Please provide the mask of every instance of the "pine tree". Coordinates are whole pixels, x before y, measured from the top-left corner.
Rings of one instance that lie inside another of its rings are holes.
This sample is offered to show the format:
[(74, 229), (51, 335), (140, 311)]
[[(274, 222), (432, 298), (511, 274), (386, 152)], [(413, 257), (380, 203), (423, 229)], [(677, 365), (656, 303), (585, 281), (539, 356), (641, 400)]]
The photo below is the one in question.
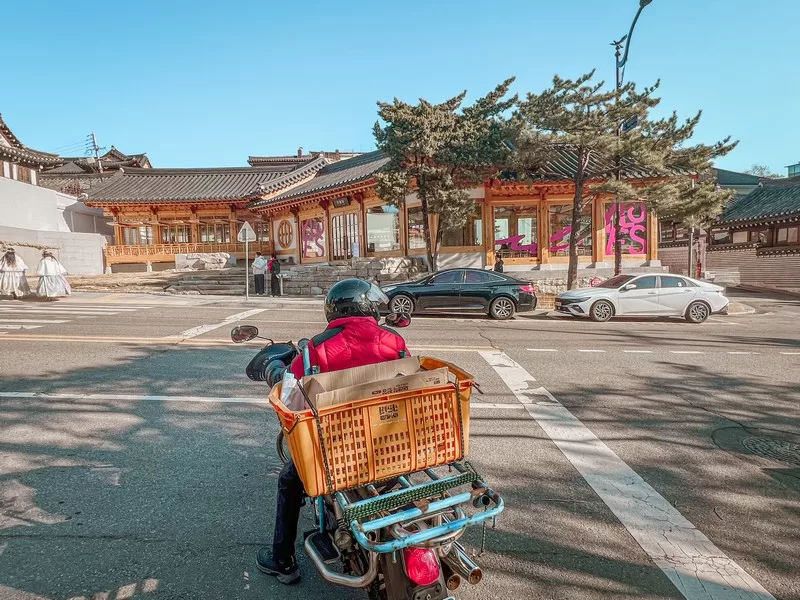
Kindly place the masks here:
[[(705, 223), (720, 213), (731, 193), (719, 190), (712, 184), (696, 183), (697, 175), (709, 170), (713, 159), (728, 153), (737, 144), (728, 138), (713, 145), (687, 145), (700, 119), (700, 114), (681, 123), (675, 113), (664, 119), (651, 120), (649, 112), (661, 102), (653, 95), (659, 83), (639, 91), (632, 82), (618, 90), (604, 91), (604, 82), (592, 83), (593, 71), (574, 80), (563, 79), (556, 75), (551, 86), (538, 94), (531, 93), (520, 105), (514, 120), (516, 128), (517, 172), (531, 179), (551, 177), (546, 167), (555, 150), (566, 148), (577, 158), (571, 182), (575, 185), (571, 223), (579, 223), (583, 207), (599, 196), (614, 196), (617, 203), (642, 201), (662, 217), (670, 217), (687, 222)], [(576, 281), (578, 263), (577, 242), (581, 233), (575, 225), (570, 232), (567, 286), (571, 289)], [(615, 252), (617, 265), (621, 264), (621, 247), (617, 223)], [(637, 124), (629, 128), (622, 124)]]
[[(391, 160), (378, 176), (377, 194), (388, 203), (402, 208), (408, 195), (415, 191), (421, 204), (428, 262), (432, 271), (437, 270), (442, 234), (446, 229), (463, 227), (474, 210), (474, 203), (467, 190), (499, 172), (508, 163), (510, 152), (508, 144), (508, 121), (504, 115), (516, 104), (517, 97), (506, 98), (513, 79), (508, 79), (496, 87), (493, 91), (470, 106), (462, 107), (466, 91), (440, 104), (433, 104), (421, 98), (415, 106), (396, 99), (391, 103), (378, 102), (380, 120), (373, 126), (378, 148)], [(436, 216), (434, 233), (430, 231), (430, 216)]]

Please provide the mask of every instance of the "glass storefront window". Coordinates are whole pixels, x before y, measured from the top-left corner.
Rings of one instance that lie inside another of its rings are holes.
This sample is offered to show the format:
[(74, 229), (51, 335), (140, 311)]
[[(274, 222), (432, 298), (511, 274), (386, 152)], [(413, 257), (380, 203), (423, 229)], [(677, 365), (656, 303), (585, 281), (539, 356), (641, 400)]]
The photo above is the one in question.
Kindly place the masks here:
[(412, 207), (407, 210), (408, 220), (408, 250), (422, 249), (426, 249), (426, 242), (423, 223), (424, 215), (421, 207)]
[[(569, 257), (569, 241), (573, 225), (572, 220), (572, 204), (551, 206), (549, 210), (550, 240), (550, 252), (553, 257)], [(579, 256), (592, 256), (593, 225), (592, 220), (592, 207), (590, 203), (583, 207), (580, 220), (577, 224), (578, 231), (577, 246), (577, 252)]]
[[(647, 251), (647, 211), (644, 203), (620, 203), (620, 229), (622, 241), (622, 254), (633, 255), (644, 255)], [(615, 223), (616, 203), (605, 203), (606, 256), (613, 256), (615, 252)]]
[(442, 247), (458, 247), (481, 246), (483, 239), (483, 222), (480, 207), (476, 206), (475, 211), (467, 219), (465, 223), (462, 227), (446, 229), (442, 234)]
[(137, 227), (123, 227), (123, 240), (125, 245), (151, 245), (154, 243), (153, 234), (153, 228), (150, 226), (141, 226)]
[(337, 215), (332, 217), (332, 246), (333, 260), (344, 260), (349, 259), (360, 254), (359, 241), (359, 221), (357, 212)]
[(190, 226), (183, 224), (165, 224), (161, 226), (161, 243), (165, 244), (178, 243), (187, 243), (191, 241), (190, 237)]
[(314, 217), (302, 220), (300, 229), (302, 258), (322, 258), (326, 255), (325, 220), (323, 217)]
[(228, 243), (231, 241), (230, 230), (230, 225), (225, 223), (217, 223), (215, 224), (209, 223), (199, 225), (200, 239), (200, 243)]
[(494, 207), (495, 250), (498, 255), (507, 258), (525, 258), (536, 257), (538, 253), (538, 206), (534, 205), (527, 206), (505, 206)]
[(400, 250), (400, 220), (398, 208), (389, 204), (367, 209), (366, 225), (367, 233), (367, 252), (371, 253), (390, 252)]

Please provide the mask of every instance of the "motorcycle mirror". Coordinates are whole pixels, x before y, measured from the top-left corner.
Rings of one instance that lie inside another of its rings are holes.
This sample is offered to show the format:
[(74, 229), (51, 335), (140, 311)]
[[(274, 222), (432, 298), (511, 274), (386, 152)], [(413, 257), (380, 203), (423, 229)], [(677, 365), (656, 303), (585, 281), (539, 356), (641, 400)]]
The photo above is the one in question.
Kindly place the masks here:
[(411, 322), (411, 317), (409, 313), (391, 313), (386, 316), (385, 321), (386, 324), (394, 327), (401, 328), (408, 327)]
[(258, 327), (246, 325), (244, 326), (236, 326), (231, 332), (231, 340), (235, 343), (242, 343), (253, 339), (257, 337), (259, 332)]

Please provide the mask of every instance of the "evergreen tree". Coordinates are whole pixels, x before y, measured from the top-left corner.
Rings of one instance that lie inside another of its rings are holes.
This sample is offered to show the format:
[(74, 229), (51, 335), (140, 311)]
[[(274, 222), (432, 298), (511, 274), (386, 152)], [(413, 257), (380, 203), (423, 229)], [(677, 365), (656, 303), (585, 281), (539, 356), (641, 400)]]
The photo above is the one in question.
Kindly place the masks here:
[[(632, 82), (615, 91), (603, 91), (604, 82), (592, 83), (593, 71), (574, 80), (563, 79), (556, 75), (551, 86), (538, 94), (531, 93), (520, 105), (514, 119), (516, 127), (517, 171), (527, 177), (537, 179), (552, 177), (547, 167), (555, 149), (569, 149), (575, 160), (572, 181), (575, 187), (572, 211), (572, 224), (579, 223), (583, 207), (599, 196), (614, 196), (617, 203), (641, 201), (661, 216), (688, 222), (705, 223), (720, 213), (731, 193), (719, 190), (712, 184), (696, 183), (697, 176), (709, 170), (713, 159), (728, 153), (737, 144), (728, 138), (713, 145), (688, 145), (700, 118), (700, 114), (681, 123), (675, 113), (667, 118), (652, 120), (649, 112), (661, 102), (653, 95), (659, 83), (639, 91)], [(573, 226), (570, 233), (567, 286), (571, 289), (577, 279), (579, 227)], [(620, 231), (616, 222), (615, 267), (621, 264)]]
[[(380, 120), (373, 126), (378, 148), (391, 160), (378, 176), (377, 192), (379, 196), (392, 205), (402, 207), (408, 195), (415, 191), (421, 204), (428, 262), (432, 271), (437, 270), (442, 234), (446, 229), (464, 226), (475, 205), (467, 190), (499, 172), (509, 159), (508, 122), (504, 115), (515, 105), (517, 97), (506, 98), (513, 78), (500, 83), (493, 91), (470, 106), (462, 107), (466, 91), (440, 104), (433, 104), (421, 98), (415, 106), (396, 99), (391, 103), (378, 102)], [(430, 230), (430, 216), (435, 216), (435, 232)]]

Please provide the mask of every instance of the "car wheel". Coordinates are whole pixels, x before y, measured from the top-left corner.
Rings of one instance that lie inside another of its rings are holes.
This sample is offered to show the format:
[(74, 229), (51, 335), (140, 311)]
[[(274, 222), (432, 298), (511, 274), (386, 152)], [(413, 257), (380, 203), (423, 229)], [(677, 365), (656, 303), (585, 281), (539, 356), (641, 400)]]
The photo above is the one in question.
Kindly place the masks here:
[(702, 323), (707, 320), (710, 315), (710, 308), (703, 302), (698, 301), (690, 303), (686, 310), (685, 317), (688, 322), (697, 324)]
[(603, 300), (599, 300), (593, 304), (590, 310), (590, 318), (596, 322), (605, 322), (611, 319), (614, 313), (614, 309), (610, 302)]
[(513, 317), (515, 313), (515, 307), (514, 303), (510, 298), (504, 297), (500, 297), (491, 302), (490, 309), (490, 314), (494, 319), (501, 320), (507, 320)]
[(389, 303), (389, 310), (394, 313), (406, 313), (410, 314), (414, 312), (414, 301), (410, 296), (403, 294), (399, 294), (392, 298)]

